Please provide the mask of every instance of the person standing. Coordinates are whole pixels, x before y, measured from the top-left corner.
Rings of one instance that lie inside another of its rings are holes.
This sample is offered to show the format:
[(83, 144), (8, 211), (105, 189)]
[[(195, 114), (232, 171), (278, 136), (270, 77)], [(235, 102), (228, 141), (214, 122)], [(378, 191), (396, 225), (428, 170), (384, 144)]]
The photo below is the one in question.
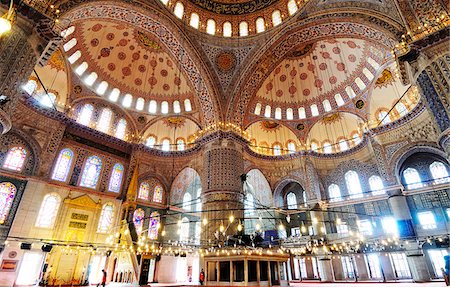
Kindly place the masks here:
[(105, 287), (107, 278), (107, 273), (103, 268), (102, 270), (102, 274), (103, 274), (102, 278), (101, 283), (98, 284), (97, 287), (100, 285), (104, 287)]
[(202, 286), (205, 278), (204, 270), (202, 269), (200, 273), (199, 280), (199, 281)]

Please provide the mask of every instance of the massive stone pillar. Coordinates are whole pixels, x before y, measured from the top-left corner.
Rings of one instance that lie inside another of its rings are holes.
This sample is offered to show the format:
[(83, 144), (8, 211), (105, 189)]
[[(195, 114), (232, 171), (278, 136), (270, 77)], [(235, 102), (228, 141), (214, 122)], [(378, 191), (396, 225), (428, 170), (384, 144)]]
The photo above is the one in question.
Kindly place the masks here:
[[(214, 240), (216, 231), (218, 231), (221, 225), (227, 228), (226, 233), (228, 235), (236, 233), (237, 226), (240, 220), (244, 226), (243, 220), (244, 196), (242, 189), (241, 176), (244, 172), (244, 162), (242, 152), (243, 148), (242, 144), (239, 140), (225, 137), (226, 133), (219, 138), (207, 144), (204, 148), (204, 170), (202, 179), (203, 193), (202, 191), (203, 213), (203, 218), (208, 219), (208, 224), (202, 228), (202, 240)], [(234, 221), (231, 225), (228, 219), (232, 215), (235, 217)]]

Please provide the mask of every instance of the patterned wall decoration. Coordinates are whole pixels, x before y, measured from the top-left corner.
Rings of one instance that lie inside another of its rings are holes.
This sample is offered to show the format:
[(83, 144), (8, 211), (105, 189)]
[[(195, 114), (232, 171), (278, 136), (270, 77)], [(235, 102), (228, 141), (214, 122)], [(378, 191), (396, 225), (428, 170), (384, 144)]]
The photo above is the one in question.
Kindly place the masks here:
[(163, 24), (165, 21), (159, 12), (152, 13), (136, 7), (131, 7), (126, 4), (111, 3), (105, 2), (98, 2), (95, 6), (89, 5), (81, 5), (65, 14), (63, 18), (73, 21), (81, 21), (85, 19), (96, 19), (100, 18), (107, 19), (120, 20), (131, 25), (141, 27), (142, 30), (153, 35), (161, 41), (161, 44), (165, 46), (167, 50), (171, 52), (173, 58), (180, 62), (186, 76), (189, 80), (195, 91), (202, 109), (204, 120), (209, 124), (213, 123), (218, 115), (219, 108), (216, 100), (214, 99), (210, 85), (202, 72), (202, 67), (197, 64), (202, 62), (201, 59), (193, 58), (194, 53), (190, 47), (184, 46), (179, 35), (176, 34), (175, 29), (168, 28), (168, 23)]
[(196, 170), (190, 167), (186, 167), (178, 174), (172, 184), (170, 195), (171, 199), (170, 205), (174, 205), (182, 203), (184, 194), (190, 192), (192, 199), (195, 199), (197, 196), (198, 189), (202, 189), (200, 176)]

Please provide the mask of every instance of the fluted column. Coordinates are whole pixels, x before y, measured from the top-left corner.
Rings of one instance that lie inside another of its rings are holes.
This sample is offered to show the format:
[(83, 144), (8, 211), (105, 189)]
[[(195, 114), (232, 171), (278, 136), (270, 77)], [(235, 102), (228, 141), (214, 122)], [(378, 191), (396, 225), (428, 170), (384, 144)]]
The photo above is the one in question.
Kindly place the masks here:
[(222, 137), (206, 145), (204, 149), (204, 170), (202, 179), (203, 183), (202, 201), (203, 203), (203, 217), (207, 219), (208, 223), (202, 230), (202, 239), (206, 240), (214, 238), (214, 234), (219, 228), (222, 222), (225, 227), (229, 224), (228, 219), (232, 213), (235, 219), (228, 229), (227, 234), (235, 234), (238, 222), (243, 220), (244, 195), (242, 189), (241, 176), (244, 172), (244, 162), (242, 152), (243, 148), (241, 143), (236, 140)]

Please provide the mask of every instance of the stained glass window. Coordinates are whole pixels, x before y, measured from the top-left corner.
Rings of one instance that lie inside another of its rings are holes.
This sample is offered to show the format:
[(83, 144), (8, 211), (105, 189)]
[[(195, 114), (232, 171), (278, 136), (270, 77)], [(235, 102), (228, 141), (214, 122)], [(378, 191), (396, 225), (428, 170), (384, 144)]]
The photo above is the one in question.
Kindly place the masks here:
[(67, 179), (70, 169), (73, 157), (73, 153), (70, 149), (66, 148), (62, 150), (61, 150), (52, 175), (52, 179), (65, 182)]
[(120, 139), (124, 139), (126, 131), (127, 124), (126, 120), (122, 118), (122, 119), (119, 120), (116, 128), (115, 137), (119, 138)]
[(345, 179), (348, 192), (349, 193), (351, 198), (358, 198), (363, 196), (360, 182), (358, 174), (354, 171), (350, 170), (345, 175)]
[(423, 186), (421, 178), (419, 174), (416, 169), (412, 168), (408, 168), (403, 172), (403, 176), (408, 189), (412, 189), (419, 188)]
[(432, 163), (429, 168), (435, 183), (445, 183), (450, 181), (449, 175), (448, 171), (446, 167), (442, 162), (436, 161)]
[(121, 186), (124, 168), (122, 164), (116, 163), (114, 166), (112, 171), (108, 190), (112, 192), (119, 192)]
[(157, 239), (158, 235), (158, 231), (159, 227), (160, 219), (159, 213), (155, 211), (151, 213), (150, 218), (148, 234), (148, 236), (150, 240), (154, 240)]
[(288, 209), (297, 209), (297, 199), (295, 194), (291, 192), (287, 195), (287, 205)]
[(97, 129), (102, 132), (106, 134), (109, 130), (112, 117), (112, 112), (110, 109), (106, 108), (104, 108), (101, 113), (100, 117), (97, 124)]
[(114, 207), (112, 203), (107, 203), (103, 205), (103, 206), (98, 225), (97, 232), (101, 233), (105, 233), (109, 231), (112, 226), (113, 223)]
[(61, 199), (59, 195), (55, 194), (47, 194), (43, 199), (35, 225), (38, 227), (48, 228), (52, 228), (54, 225), (55, 221), (61, 201)]
[(92, 156), (87, 159), (82, 175), (80, 183), (80, 186), (91, 188), (96, 188), (98, 180), (100, 176), (102, 166), (102, 162), (100, 158), (97, 156)]
[(341, 200), (341, 194), (339, 186), (335, 184), (331, 184), (328, 188), (328, 190), (330, 201), (337, 201)]
[(384, 185), (382, 179), (378, 176), (374, 175), (369, 178), (369, 185), (373, 195), (385, 194), (384, 193), (386, 192), (382, 189), (384, 189)]
[(135, 226), (137, 234), (139, 234), (142, 232), (143, 228), (144, 219), (145, 215), (144, 210), (141, 209), (141, 208), (137, 208), (139, 209), (136, 209), (133, 215), (133, 222)]
[(79, 114), (78, 117), (77, 121), (81, 124), (86, 125), (86, 126), (90, 124), (91, 118), (93, 114), (94, 107), (92, 105), (88, 104), (84, 105)]
[(138, 194), (138, 198), (141, 199), (145, 200), (149, 200), (150, 186), (147, 182), (142, 182), (140, 185)]
[(4, 163), (2, 168), (4, 168), (17, 171), (21, 171), (22, 167), (23, 167), (27, 152), (23, 147), (14, 147), (9, 150)]
[(16, 188), (12, 183), (8, 182), (4, 182), (0, 183), (0, 224), (4, 224), (11, 208), (15, 196), (16, 190)]
[(158, 184), (154, 187), (153, 200), (155, 202), (161, 203), (162, 201), (162, 187)]

